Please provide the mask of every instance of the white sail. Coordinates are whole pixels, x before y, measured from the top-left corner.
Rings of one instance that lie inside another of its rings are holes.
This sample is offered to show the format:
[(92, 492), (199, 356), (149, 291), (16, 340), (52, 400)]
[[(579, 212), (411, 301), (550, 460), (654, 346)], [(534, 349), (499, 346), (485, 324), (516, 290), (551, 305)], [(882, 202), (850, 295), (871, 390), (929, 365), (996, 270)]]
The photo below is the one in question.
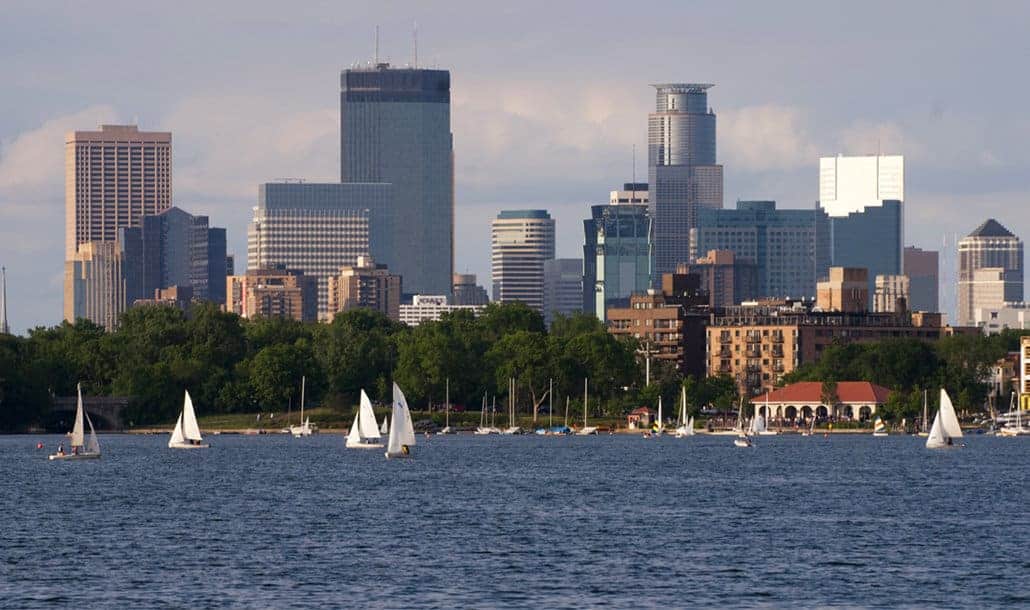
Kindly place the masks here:
[(84, 411), (81, 393), (81, 384), (77, 384), (77, 405), (76, 416), (73, 429), (71, 435), (70, 447), (82, 447), (84, 444)]
[(171, 447), (177, 444), (181, 444), (185, 442), (185, 438), (183, 434), (183, 426), (182, 422), (183, 418), (182, 413), (180, 413), (175, 427), (171, 435), (168, 445)]
[(389, 414), (385, 415), (384, 414), (384, 418), (380, 427), (380, 435), (389, 435), (389, 429), (388, 420)]
[(883, 432), (886, 430), (886, 426), (881, 417), (877, 416), (874, 421), (874, 432)]
[(93, 453), (100, 454), (100, 447), (93, 425), (87, 413), (83, 411), (87, 423), (90, 431), (89, 439), (85, 449), (87, 453)]
[(949, 396), (945, 390), (941, 388), (940, 407), (938, 412), (944, 432), (949, 438), (960, 438), (963, 436), (955, 410)]
[(202, 441), (202, 438), (191, 398), (187, 390), (185, 393), (183, 413), (181, 418), (182, 422), (182, 431), (185, 438), (191, 441)]
[(940, 409), (934, 419), (933, 424), (927, 438), (926, 445), (927, 448), (942, 448), (948, 446), (948, 440), (944, 433), (941, 423)]
[(694, 427), (694, 417), (690, 417), (687, 424), (687, 434), (689, 435), (693, 435), (695, 434)]
[(364, 390), (361, 390), (358, 422), (361, 438), (369, 440), (378, 440), (381, 438), (379, 429), (370, 400)]
[(658, 400), (657, 428), (660, 432), (664, 428), (663, 416), (663, 408), (662, 397), (659, 395)]
[(353, 446), (361, 443), (361, 437), (358, 422), (359, 422), (360, 414), (356, 414), (349, 432), (346, 438), (346, 442), (347, 446)]
[(685, 386), (681, 390), (681, 406), (680, 421), (681, 425), (685, 425), (688, 423), (687, 414), (686, 403)]
[(410, 448), (415, 445), (415, 437), (409, 409), (402, 391), (394, 382), (393, 387), (393, 425), (390, 430), (387, 448), (387, 457), (396, 457), (407, 455)]

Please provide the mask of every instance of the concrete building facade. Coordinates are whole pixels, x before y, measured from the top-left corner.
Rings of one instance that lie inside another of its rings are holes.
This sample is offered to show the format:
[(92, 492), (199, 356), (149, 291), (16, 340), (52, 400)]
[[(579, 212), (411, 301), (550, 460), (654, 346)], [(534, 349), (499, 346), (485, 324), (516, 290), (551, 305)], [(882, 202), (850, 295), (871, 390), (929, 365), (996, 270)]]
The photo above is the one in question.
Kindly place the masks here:
[(936, 312), (941, 311), (939, 297), (939, 255), (937, 251), (923, 249), (907, 245), (904, 250), (903, 259), (903, 274), (909, 278), (910, 292), (909, 308), (915, 311), (921, 311)]
[(508, 210), (500, 212), (492, 222), (491, 257), (493, 292), (493, 301), (498, 302), (520, 301), (542, 313), (544, 293), (544, 262), (555, 257), (555, 223), (546, 210)]
[(543, 308), (545, 324), (549, 327), (557, 313), (567, 317), (582, 311), (583, 279), (583, 259), (562, 258), (544, 261), (544, 289)]
[(124, 267), (126, 259), (121, 242), (115, 240), (90, 242), (79, 245), (71, 260), (65, 262), (65, 287), (64, 319), (72, 323), (81, 318), (90, 320), (110, 331), (116, 330), (121, 315), (127, 307), (127, 291)]
[(828, 271), (828, 279), (817, 284), (817, 293), (816, 306), (821, 310), (827, 312), (835, 312), (858, 313), (868, 311), (869, 298), (868, 287), (868, 271), (863, 268), (854, 268), (832, 267)]
[(454, 201), (453, 138), (450, 125), (450, 72), (445, 70), (391, 67), (388, 63), (377, 63), (371, 66), (344, 70), (341, 74), (340, 114), (341, 120), (341, 183), (390, 183), (393, 189), (393, 204), (384, 210), (388, 227), (378, 239), (377, 219), (373, 219), (373, 256), (404, 278), (405, 289), (412, 294), (446, 294), (450, 292), (454, 261)]
[(816, 312), (799, 302), (779, 305), (742, 306), (729, 308), (713, 316), (707, 328), (706, 354), (707, 374), (711, 376), (727, 375), (734, 379), (743, 395), (752, 396), (772, 390), (786, 375), (802, 365), (815, 362), (830, 345), (876, 341), (900, 337), (908, 337), (926, 340), (936, 340), (951, 331), (943, 326), (940, 314), (915, 313), (908, 315), (865, 313)]
[(411, 304), (401, 304), (399, 308), (399, 321), (409, 326), (417, 326), (423, 322), (440, 320), (444, 314), (459, 311), (468, 311), (476, 314), (484, 308), (486, 304), (468, 305), (449, 304), (447, 295), (414, 295)]
[(717, 308), (735, 305), (758, 297), (758, 277), (755, 264), (749, 261), (738, 259), (732, 250), (711, 250), (688, 265), (682, 264), (677, 267), (677, 274), (697, 274), (701, 279), (701, 288), (710, 295), (710, 306)]
[(651, 280), (657, 282), (661, 274), (674, 272), (678, 263), (690, 263), (689, 234), (698, 225), (698, 210), (723, 208), (723, 167), (717, 163), (716, 146), (716, 116), (708, 104), (707, 91), (714, 85), (699, 83), (669, 83), (652, 85), (656, 88), (656, 111), (648, 116), (649, 205), (654, 224), (654, 243), (655, 273)]
[(874, 281), (875, 285), (875, 291), (873, 299), (873, 311), (879, 313), (901, 313), (910, 310), (910, 279), (904, 275), (877, 275)]
[[(248, 228), (248, 271), (277, 265), (303, 272), (318, 279), (318, 312), (323, 319), (329, 314), (328, 279), (339, 272), (340, 267), (356, 265), (358, 257), (372, 255), (390, 241), (381, 228), (390, 221), (385, 210), (391, 206), (393, 192), (389, 184), (353, 184), (269, 183), (260, 186), (258, 204), (253, 211), (253, 219)], [(389, 252), (394, 256), (401, 256), (399, 252)]]
[(359, 256), (354, 265), (341, 267), (337, 276), (330, 276), (328, 283), (328, 304), (330, 319), (337, 313), (361, 308), (375, 310), (396, 321), (400, 321), (400, 307), (402, 292), (402, 277), (391, 272), (387, 265), (378, 263), (371, 257)]
[[(67, 134), (65, 140), (65, 248), (66, 272), (71, 273), (73, 269), (83, 270), (82, 259), (75, 259), (80, 245), (87, 243), (116, 242), (120, 228), (140, 227), (144, 216), (161, 213), (172, 206), (172, 138), (170, 132), (141, 132), (136, 125), (102, 125), (98, 131), (74, 131)], [(64, 306), (66, 318), (82, 303), (104, 300), (106, 296), (89, 297), (71, 294), (72, 287), (86, 289), (97, 284), (83, 282), (83, 278), (67, 276), (65, 280)]]
[(450, 302), (455, 305), (470, 306), (468, 305), (476, 306), (485, 305), (490, 302), (489, 295), (484, 287), (477, 284), (477, 278), (475, 274), (464, 274), (454, 273), (452, 283), (452, 294)]
[(1023, 242), (993, 218), (988, 220), (958, 242), (959, 264), (957, 321), (959, 325), (974, 325), (974, 313), (977, 308), (997, 308), (1006, 302), (1023, 302), (1024, 263)]
[(290, 318), (300, 321), (316, 321), (318, 317), (318, 284), (317, 279), (302, 272), (280, 267), (250, 270), (244, 275), (226, 277), (227, 310), (245, 318), (262, 317), (277, 317)]

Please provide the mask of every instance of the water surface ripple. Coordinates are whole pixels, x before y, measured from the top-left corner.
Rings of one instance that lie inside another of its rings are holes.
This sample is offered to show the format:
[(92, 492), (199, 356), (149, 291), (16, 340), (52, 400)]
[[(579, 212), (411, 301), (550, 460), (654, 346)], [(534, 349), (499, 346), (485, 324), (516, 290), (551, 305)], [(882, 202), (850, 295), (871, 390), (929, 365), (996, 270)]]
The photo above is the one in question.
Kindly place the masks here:
[(325, 434), (310, 438), (214, 436), (208, 451), (169, 451), (166, 436), (101, 436), (105, 454), (100, 461), (52, 463), (33, 446), (38, 439), (55, 448), (59, 437), (0, 437), (3, 491), (0, 497), (0, 605), (5, 608), (82, 608), (543, 607), (983, 607), (1029, 605), (1030, 540), (1024, 517), (1029, 504), (1030, 440), (969, 437), (965, 449), (930, 452), (918, 437), (764, 437), (753, 451), (733, 448), (730, 437), (640, 439), (636, 437), (420, 437), (416, 460), (386, 461), (380, 451), (344, 450), (342, 436)]

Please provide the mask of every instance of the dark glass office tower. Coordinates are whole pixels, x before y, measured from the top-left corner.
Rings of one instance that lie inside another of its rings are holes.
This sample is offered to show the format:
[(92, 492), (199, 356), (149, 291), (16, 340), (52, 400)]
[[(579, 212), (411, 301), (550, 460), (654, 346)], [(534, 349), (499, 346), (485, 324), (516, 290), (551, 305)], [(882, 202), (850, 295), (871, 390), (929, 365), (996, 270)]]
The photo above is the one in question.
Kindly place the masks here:
[[(341, 75), (341, 182), (388, 183), (393, 185), (393, 204), (387, 219), (389, 244), (370, 244), (373, 251), (391, 253), (380, 260), (402, 276), (405, 292), (412, 294), (450, 294), (453, 268), (454, 189), (453, 184), (453, 140), (450, 125), (450, 71), (393, 67), (380, 62), (372, 67), (344, 70)], [(373, 235), (380, 233), (375, 226), (370, 228)]]
[(655, 282), (664, 273), (674, 273), (677, 264), (690, 262), (689, 231), (697, 226), (697, 213), (700, 208), (723, 208), (723, 167), (716, 163), (716, 116), (707, 105), (707, 91), (712, 84), (653, 84), (657, 90), (656, 111), (649, 115), (648, 139), (650, 199), (650, 207), (654, 223)]

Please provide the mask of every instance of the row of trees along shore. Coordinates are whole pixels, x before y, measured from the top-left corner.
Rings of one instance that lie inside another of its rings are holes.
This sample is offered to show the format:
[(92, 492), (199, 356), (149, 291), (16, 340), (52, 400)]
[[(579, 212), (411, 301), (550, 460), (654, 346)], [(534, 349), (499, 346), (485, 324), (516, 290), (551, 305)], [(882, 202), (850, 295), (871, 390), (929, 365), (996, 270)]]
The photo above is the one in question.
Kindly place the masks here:
[[(517, 411), (528, 415), (552, 401), (557, 412), (569, 396), (576, 414), (582, 412), (583, 379), (589, 379), (591, 414), (616, 417), (640, 405), (654, 406), (660, 394), (667, 405), (677, 405), (681, 386), (686, 388), (691, 413), (708, 404), (726, 411), (735, 408), (738, 394), (730, 377), (685, 378), (664, 362), (652, 361), (650, 386), (646, 386), (636, 342), (613, 336), (591, 315), (559, 316), (548, 331), (538, 313), (519, 303), (491, 304), (477, 317), (463, 311), (447, 314), (439, 321), (408, 327), (366, 309), (338, 314), (331, 324), (305, 323), (279, 318), (246, 320), (206, 303), (193, 305), (188, 314), (168, 306), (138, 306), (124, 313), (117, 331), (110, 333), (86, 320), (32, 329), (26, 337), (0, 335), (0, 431), (56, 426), (50, 413), (54, 396), (73, 396), (78, 381), (87, 395), (132, 397), (124, 421), (135, 426), (171, 423), (181, 405), (183, 388), (189, 390), (202, 414), (280, 412), (298, 403), (302, 375), (307, 377), (307, 404), (328, 407), (343, 414), (352, 412), (362, 388), (375, 400), (388, 400), (392, 380), (401, 385), (416, 411), (441, 403), (449, 380), (451, 402), (477, 411), (483, 395), (496, 396), (500, 411), (507, 404), (508, 378), (515, 378)], [(923, 389), (947, 388), (961, 408), (980, 407), (988, 391), (987, 372), (1008, 351), (1018, 349), (1019, 333), (1008, 332), (992, 337), (953, 336), (932, 344), (904, 339), (829, 347), (818, 362), (789, 374), (784, 382), (868, 380), (894, 390), (886, 413), (909, 418), (921, 410)]]
[[(0, 335), (0, 430), (13, 431), (36, 427), (55, 428), (58, 421), (50, 416), (53, 396), (73, 396), (78, 381), (87, 395), (132, 397), (123, 421), (132, 426), (171, 423), (181, 406), (183, 389), (188, 389), (202, 414), (280, 412), (298, 405), (302, 375), (306, 377), (306, 405), (330, 407), (342, 414), (351, 413), (363, 388), (373, 400), (389, 401), (391, 381), (399, 383), (416, 411), (442, 404), (448, 382), (451, 402), (478, 411), (483, 395), (495, 396), (501, 412), (506, 408), (509, 377), (516, 379), (517, 410), (525, 415), (549, 404), (547, 390), (553, 386), (555, 411), (569, 396), (577, 414), (582, 412), (583, 379), (589, 379), (591, 414), (617, 416), (640, 404), (654, 404), (660, 391), (674, 401), (682, 380), (673, 367), (652, 365), (652, 385), (646, 388), (635, 341), (615, 338), (591, 315), (559, 316), (548, 331), (541, 316), (521, 303), (491, 304), (478, 316), (462, 311), (447, 314), (439, 321), (408, 327), (370, 310), (354, 310), (337, 315), (331, 323), (304, 323), (282, 318), (243, 319), (212, 304), (197, 304), (187, 313), (168, 306), (136, 306), (123, 314), (117, 331), (109, 333), (87, 320), (30, 330), (27, 337)], [(694, 398), (698, 403), (717, 402), (731, 406), (736, 394), (728, 378), (695, 382)]]

